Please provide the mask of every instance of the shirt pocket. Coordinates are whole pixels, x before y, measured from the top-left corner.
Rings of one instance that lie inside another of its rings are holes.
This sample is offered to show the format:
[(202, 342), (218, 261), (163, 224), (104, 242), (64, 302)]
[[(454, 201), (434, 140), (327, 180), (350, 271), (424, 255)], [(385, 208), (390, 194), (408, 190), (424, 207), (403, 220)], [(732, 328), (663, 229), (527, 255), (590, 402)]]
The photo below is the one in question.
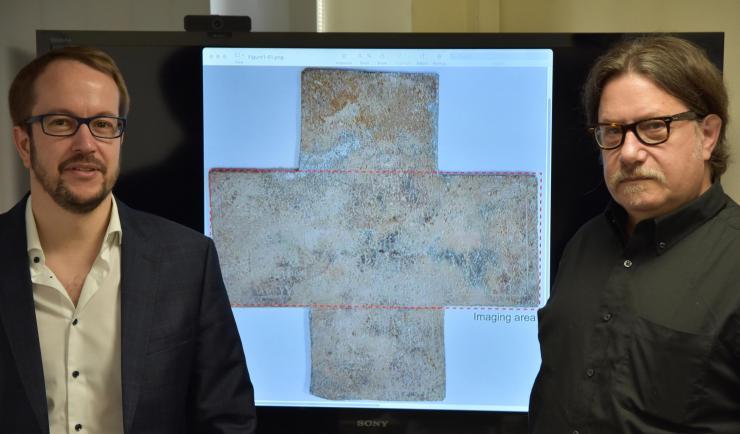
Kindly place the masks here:
[(626, 356), (617, 366), (616, 386), (617, 399), (622, 401), (620, 407), (630, 412), (640, 414), (640, 419), (680, 424), (687, 420), (690, 409), (689, 405), (697, 391), (697, 384), (702, 377), (706, 368), (706, 360), (712, 345), (711, 336), (693, 334), (676, 330), (652, 322), (643, 318), (636, 317), (632, 334), (626, 338)]

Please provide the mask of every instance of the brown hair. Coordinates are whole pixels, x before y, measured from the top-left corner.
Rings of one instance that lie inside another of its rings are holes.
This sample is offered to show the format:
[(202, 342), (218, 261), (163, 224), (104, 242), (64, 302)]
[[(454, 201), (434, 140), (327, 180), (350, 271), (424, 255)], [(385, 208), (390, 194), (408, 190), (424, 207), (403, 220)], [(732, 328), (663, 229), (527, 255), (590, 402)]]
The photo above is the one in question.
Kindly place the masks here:
[(130, 101), (128, 91), (123, 76), (112, 58), (104, 52), (98, 49), (89, 47), (70, 46), (52, 50), (36, 58), (20, 70), (11, 84), (8, 98), (11, 117), (14, 126), (26, 127), (23, 122), (32, 115), (31, 110), (36, 101), (34, 85), (38, 78), (52, 62), (59, 60), (73, 60), (84, 64), (111, 77), (117, 85), (119, 92), (119, 116), (124, 117), (128, 114)]
[(718, 180), (727, 168), (729, 155), (726, 142), (726, 130), (728, 122), (728, 96), (720, 71), (713, 65), (701, 48), (683, 39), (667, 35), (659, 36), (644, 36), (621, 42), (598, 59), (590, 71), (584, 87), (583, 102), (588, 125), (594, 125), (598, 120), (598, 112), (602, 91), (607, 83), (618, 76), (628, 73), (637, 73), (651, 80), (658, 86), (687, 105), (688, 109), (702, 116), (717, 114), (723, 122), (717, 143), (710, 159), (713, 180)]

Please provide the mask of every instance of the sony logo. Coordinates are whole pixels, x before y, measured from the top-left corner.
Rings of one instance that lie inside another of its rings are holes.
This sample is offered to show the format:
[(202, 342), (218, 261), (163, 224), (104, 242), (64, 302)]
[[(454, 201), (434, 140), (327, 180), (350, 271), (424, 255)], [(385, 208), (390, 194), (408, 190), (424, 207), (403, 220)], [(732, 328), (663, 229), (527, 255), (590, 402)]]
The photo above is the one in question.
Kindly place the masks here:
[(357, 420), (356, 423), (357, 427), (366, 428), (375, 427), (386, 428), (389, 424), (390, 421), (386, 420)]

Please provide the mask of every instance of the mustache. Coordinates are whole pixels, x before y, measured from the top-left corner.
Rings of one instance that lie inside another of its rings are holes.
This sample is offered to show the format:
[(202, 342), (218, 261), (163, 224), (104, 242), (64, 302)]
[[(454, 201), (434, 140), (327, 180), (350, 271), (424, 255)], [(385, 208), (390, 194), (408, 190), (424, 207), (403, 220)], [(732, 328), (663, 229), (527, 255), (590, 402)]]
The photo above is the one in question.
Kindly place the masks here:
[(104, 176), (107, 172), (107, 169), (105, 165), (93, 155), (89, 154), (84, 155), (80, 154), (76, 154), (76, 155), (68, 159), (61, 162), (58, 167), (59, 173), (63, 172), (68, 166), (75, 164), (82, 163), (92, 167), (96, 170), (100, 171)]
[(637, 179), (651, 179), (656, 181), (661, 184), (666, 184), (667, 181), (665, 175), (660, 171), (655, 169), (639, 166), (633, 170), (627, 171), (621, 169), (612, 175), (609, 180), (612, 185), (620, 183), (626, 180)]

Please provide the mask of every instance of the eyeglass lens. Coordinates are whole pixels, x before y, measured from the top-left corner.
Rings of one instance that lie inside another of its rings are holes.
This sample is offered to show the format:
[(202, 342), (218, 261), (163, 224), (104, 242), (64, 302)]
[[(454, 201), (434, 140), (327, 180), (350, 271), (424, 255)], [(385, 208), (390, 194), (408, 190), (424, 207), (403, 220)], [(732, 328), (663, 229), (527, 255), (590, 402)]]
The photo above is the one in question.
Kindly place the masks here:
[[(73, 135), (78, 129), (79, 120), (71, 116), (63, 115), (48, 115), (43, 118), (42, 127), (47, 134), (61, 136)], [(90, 119), (87, 124), (92, 134), (97, 137), (102, 138), (114, 138), (120, 136), (123, 128), (122, 122), (118, 118), (103, 116)]]
[(596, 137), (598, 141), (602, 146), (607, 148), (616, 147), (620, 145), (627, 130), (632, 130), (637, 136), (640, 141), (647, 144), (656, 144), (661, 143), (667, 140), (669, 130), (668, 123), (661, 119), (650, 119), (631, 125), (622, 125), (618, 124), (610, 125), (599, 125), (596, 129)]

